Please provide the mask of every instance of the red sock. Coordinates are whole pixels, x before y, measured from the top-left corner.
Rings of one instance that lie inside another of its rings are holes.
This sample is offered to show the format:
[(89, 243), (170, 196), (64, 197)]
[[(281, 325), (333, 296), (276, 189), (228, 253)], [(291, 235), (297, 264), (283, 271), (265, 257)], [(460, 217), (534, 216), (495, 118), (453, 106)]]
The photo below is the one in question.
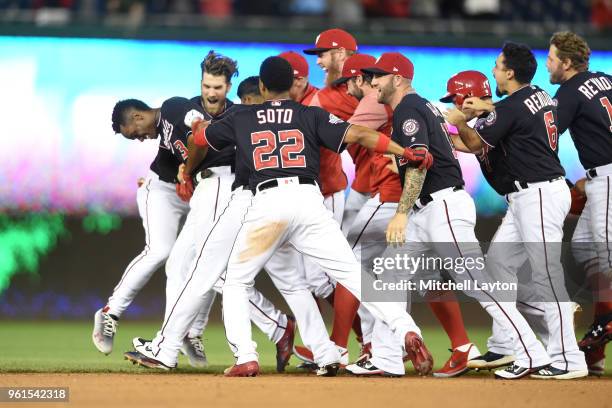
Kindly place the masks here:
[(600, 272), (595, 274), (591, 275), (589, 281), (592, 289), (594, 302), (594, 319), (612, 313), (612, 292), (610, 278)]
[(361, 322), (360, 318), (358, 314), (356, 314), (354, 319), (353, 321), (352, 328), (356, 336), (359, 343), (362, 343), (363, 337), (362, 331), (361, 328)]
[(594, 305), (594, 312), (595, 318), (606, 315), (612, 313), (612, 302), (596, 302)]
[(443, 327), (451, 342), (451, 347), (454, 349), (470, 342), (467, 334), (465, 328), (460, 308), (453, 291), (447, 291), (445, 292), (427, 293), (426, 297), (429, 306), (436, 317)]
[(338, 346), (346, 348), (348, 343), (348, 338), (360, 304), (356, 297), (340, 284), (337, 284), (334, 295), (334, 319), (332, 333), (330, 337), (333, 342)]

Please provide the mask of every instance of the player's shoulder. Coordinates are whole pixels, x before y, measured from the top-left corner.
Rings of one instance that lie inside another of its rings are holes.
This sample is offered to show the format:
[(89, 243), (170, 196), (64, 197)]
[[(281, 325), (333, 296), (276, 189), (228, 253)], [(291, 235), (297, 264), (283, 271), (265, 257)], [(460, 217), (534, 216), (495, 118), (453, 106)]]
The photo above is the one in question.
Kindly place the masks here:
[(192, 106), (194, 104), (191, 100), (184, 97), (176, 96), (175, 96), (165, 100), (162, 105), (162, 107), (165, 106), (169, 108), (178, 107), (188, 106)]
[(435, 105), (425, 98), (415, 93), (405, 95), (396, 107), (393, 116), (399, 119), (405, 116), (417, 116), (424, 119), (432, 115), (441, 116), (441, 114)]
[(165, 100), (163, 103), (161, 108), (163, 113), (165, 112), (170, 114), (175, 113), (179, 113), (194, 110), (202, 112), (200, 105), (196, 104), (190, 99), (184, 97), (176, 96)]

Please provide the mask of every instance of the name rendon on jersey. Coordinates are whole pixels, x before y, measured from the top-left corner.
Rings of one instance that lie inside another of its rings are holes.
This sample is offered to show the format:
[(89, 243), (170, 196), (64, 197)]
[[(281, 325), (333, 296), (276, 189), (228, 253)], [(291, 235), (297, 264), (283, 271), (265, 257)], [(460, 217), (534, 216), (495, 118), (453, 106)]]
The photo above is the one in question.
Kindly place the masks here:
[(552, 99), (547, 93), (543, 91), (538, 91), (527, 98), (522, 102), (525, 104), (532, 114), (535, 114), (542, 109), (546, 107), (555, 107), (556, 105)]

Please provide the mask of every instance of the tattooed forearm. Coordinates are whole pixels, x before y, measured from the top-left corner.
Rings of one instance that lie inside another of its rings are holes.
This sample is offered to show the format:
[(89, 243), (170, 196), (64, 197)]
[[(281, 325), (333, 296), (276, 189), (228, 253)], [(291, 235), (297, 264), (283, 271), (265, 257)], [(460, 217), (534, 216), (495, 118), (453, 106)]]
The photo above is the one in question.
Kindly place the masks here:
[(419, 170), (418, 168), (408, 167), (405, 174), (405, 180), (401, 197), (397, 209), (397, 213), (406, 214), (408, 213), (415, 203), (420, 193), (426, 176), (427, 170)]

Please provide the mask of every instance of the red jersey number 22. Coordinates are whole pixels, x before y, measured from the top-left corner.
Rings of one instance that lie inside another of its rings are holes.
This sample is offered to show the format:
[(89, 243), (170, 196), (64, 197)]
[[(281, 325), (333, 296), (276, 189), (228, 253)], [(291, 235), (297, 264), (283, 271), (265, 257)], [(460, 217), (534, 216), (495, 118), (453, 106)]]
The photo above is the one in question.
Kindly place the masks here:
[[(265, 169), (280, 168), (294, 168), (298, 167), (302, 168), (306, 167), (306, 160), (305, 155), (300, 154), (304, 148), (304, 137), (303, 133), (295, 129), (278, 131), (278, 135), (269, 130), (251, 133), (251, 143), (256, 146), (253, 152), (253, 159), (255, 170), (260, 171)], [(278, 145), (284, 143), (279, 150)]]

